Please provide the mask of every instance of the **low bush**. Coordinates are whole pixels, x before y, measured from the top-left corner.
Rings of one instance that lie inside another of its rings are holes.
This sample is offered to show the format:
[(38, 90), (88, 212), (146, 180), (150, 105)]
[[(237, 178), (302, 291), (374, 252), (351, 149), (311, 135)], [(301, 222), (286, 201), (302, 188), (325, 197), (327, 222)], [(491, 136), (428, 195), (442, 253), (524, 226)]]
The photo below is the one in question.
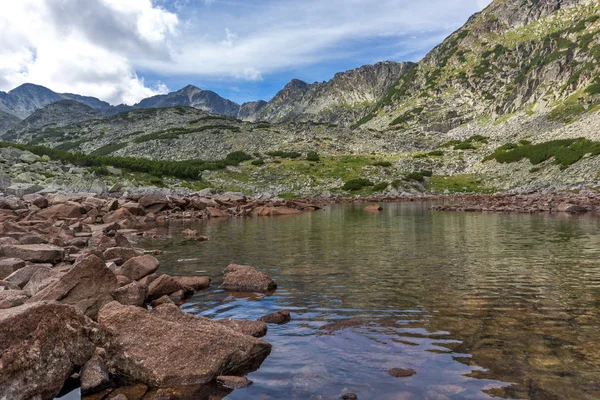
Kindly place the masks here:
[(259, 166), (264, 165), (265, 163), (263, 159), (256, 159), (251, 162), (252, 165)]
[(293, 151), (289, 152), (281, 151), (273, 151), (271, 152), (267, 152), (266, 155), (273, 157), (285, 158), (294, 159), (301, 157), (301, 153)]
[(473, 150), (477, 148), (470, 142), (463, 142), (458, 144), (457, 144), (452, 148), (455, 150)]
[(378, 161), (371, 164), (374, 166), (387, 167), (391, 167), (392, 165), (392, 163), (387, 161)]
[(314, 151), (311, 151), (307, 153), (306, 158), (307, 161), (316, 162), (320, 161), (320, 157), (318, 153)]
[(377, 184), (372, 187), (372, 192), (379, 192), (383, 191), (387, 188), (389, 184), (386, 182), (382, 182)]
[(357, 191), (362, 189), (365, 187), (369, 187), (374, 186), (374, 183), (366, 179), (362, 178), (355, 178), (357, 179), (353, 179), (346, 181), (342, 187), (343, 190), (353, 191)]

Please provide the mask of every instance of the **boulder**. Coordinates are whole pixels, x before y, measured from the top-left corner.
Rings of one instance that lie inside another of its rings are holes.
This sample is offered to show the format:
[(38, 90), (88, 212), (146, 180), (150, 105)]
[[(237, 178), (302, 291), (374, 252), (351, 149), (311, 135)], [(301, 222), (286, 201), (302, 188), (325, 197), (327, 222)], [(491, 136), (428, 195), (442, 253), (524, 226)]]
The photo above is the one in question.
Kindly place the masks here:
[(4, 290), (0, 292), (0, 309), (5, 309), (14, 307), (19, 306), (25, 303), (29, 298), (29, 296), (27, 292), (20, 290)]
[(364, 209), (364, 211), (369, 212), (378, 212), (384, 210), (382, 209), (384, 208), (377, 204), (373, 204), (366, 206)]
[(124, 208), (123, 208), (118, 209), (118, 210), (110, 212), (103, 217), (104, 224), (105, 223), (116, 223), (125, 220), (130, 220), (134, 221), (136, 219), (135, 218), (128, 209)]
[(4, 259), (0, 259), (0, 280), (4, 279), (16, 271), (26, 266), (25, 262), (21, 259), (17, 258), (6, 258)]
[(165, 195), (148, 195), (139, 199), (139, 205), (145, 208), (161, 205), (159, 206), (163, 206), (157, 210), (154, 210), (154, 212), (157, 212), (168, 205), (169, 202)]
[(557, 211), (560, 212), (564, 212), (573, 214), (584, 213), (588, 212), (588, 208), (579, 205), (567, 202), (563, 202), (557, 206)]
[(258, 338), (263, 337), (267, 334), (267, 327), (266, 323), (259, 321), (240, 320), (226, 319), (221, 320), (215, 320), (215, 322), (219, 323), (232, 329), (243, 334)]
[(154, 257), (150, 255), (141, 255), (143, 256), (134, 257), (129, 259), (121, 266), (116, 269), (115, 272), (118, 275), (122, 275), (132, 280), (138, 280), (142, 278), (155, 272), (158, 268), (160, 264), (158, 260)]
[(143, 254), (142, 252), (129, 247), (111, 247), (104, 251), (103, 255), (106, 260), (113, 260), (118, 259), (123, 260), (123, 262), (135, 257), (142, 256)]
[(53, 205), (38, 212), (36, 216), (50, 220), (63, 219), (70, 219), (81, 218), (86, 212), (85, 208), (81, 204), (69, 201), (69, 202)]
[(90, 358), (94, 352), (95, 346), (88, 337), (91, 323), (73, 307), (53, 302), (37, 302), (16, 307), (0, 312), (0, 385), (0, 396), (4, 399), (16, 400), (37, 399), (53, 399), (59, 392), (67, 378)]
[(115, 289), (112, 293), (113, 299), (124, 305), (143, 306), (148, 292), (147, 286), (142, 285), (137, 282), (133, 282), (126, 285)]
[(270, 292), (276, 289), (277, 287), (276, 283), (264, 273), (257, 271), (254, 267), (235, 264), (231, 264), (226, 268), (224, 281), (220, 288), (227, 291), (248, 292), (258, 292), (263, 293)]
[(277, 325), (285, 324), (291, 321), (290, 311), (286, 310), (278, 310), (277, 312), (266, 315), (258, 319), (260, 321), (271, 324), (279, 324)]
[(32, 245), (8, 245), (0, 247), (0, 253), (6, 257), (13, 258), (17, 258), (35, 263), (47, 263), (56, 264), (62, 261), (64, 257), (64, 251), (62, 248), (50, 245), (42, 244), (36, 244)]
[(190, 288), (181, 284), (171, 277), (167, 275), (161, 275), (150, 283), (148, 287), (148, 292), (147, 299), (150, 301), (154, 300), (166, 295), (167, 296), (179, 291), (182, 290), (187, 294), (192, 294), (194, 290)]
[(387, 371), (387, 373), (391, 376), (398, 378), (403, 378), (412, 376), (416, 374), (416, 371), (413, 369), (393, 368)]
[(28, 265), (12, 273), (12, 274), (5, 278), (6, 281), (12, 283), (20, 288), (24, 288), (36, 271), (41, 268), (49, 268), (44, 264), (31, 264), (33, 265)]
[(152, 308), (156, 308), (164, 304), (175, 304), (173, 300), (168, 296), (165, 295), (151, 302), (150, 305)]
[(207, 207), (208, 216), (212, 218), (220, 218), (227, 217), (227, 214), (222, 210), (216, 207)]
[(101, 307), (113, 300), (111, 293), (118, 287), (117, 279), (114, 273), (106, 267), (103, 261), (94, 255), (89, 255), (77, 264), (57, 281), (39, 292), (27, 301), (31, 303), (39, 301), (55, 300), (65, 304), (74, 305), (79, 311), (92, 318), (96, 318), (98, 312)]
[(99, 324), (108, 333), (105, 345), (108, 365), (111, 372), (121, 374), (152, 387), (163, 387), (201, 385), (215, 381), (219, 375), (238, 375), (256, 369), (269, 354), (271, 350), (270, 344), (261, 340), (244, 335), (208, 319), (194, 316), (180, 311), (176, 305), (163, 305), (150, 311), (137, 307), (121, 305), (117, 302), (112, 302), (104, 307), (99, 314)]
[(184, 286), (190, 287), (196, 291), (204, 290), (210, 287), (211, 281), (210, 277), (202, 276), (173, 276), (172, 278), (179, 283)]
[(13, 290), (20, 290), (21, 288), (16, 285), (13, 284), (13, 283), (6, 281), (0, 281), (0, 291)]
[(85, 364), (81, 370), (80, 377), (81, 387), (80, 385), (81, 394), (84, 395), (100, 391), (110, 386), (110, 378), (108, 368), (106, 364), (106, 359), (105, 350), (101, 348), (96, 348), (93, 355)]
[(44, 267), (36, 270), (33, 274), (28, 282), (24, 287), (23, 290), (27, 292), (31, 296), (35, 295), (46, 287), (58, 281), (63, 274), (56, 269)]

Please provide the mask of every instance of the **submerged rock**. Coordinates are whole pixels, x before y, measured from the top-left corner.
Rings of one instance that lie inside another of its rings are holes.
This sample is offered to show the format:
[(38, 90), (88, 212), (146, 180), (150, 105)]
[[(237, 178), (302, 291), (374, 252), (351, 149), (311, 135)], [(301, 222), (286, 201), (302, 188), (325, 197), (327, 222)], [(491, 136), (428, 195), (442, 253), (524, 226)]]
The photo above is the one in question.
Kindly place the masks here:
[(230, 376), (217, 376), (217, 382), (228, 388), (234, 389), (238, 389), (245, 388), (249, 386), (254, 382), (244, 377)]
[(378, 212), (384, 210), (382, 209), (384, 208), (377, 204), (371, 204), (373, 205), (369, 205), (364, 208), (364, 211), (369, 212)]
[(154, 387), (162, 387), (200, 385), (214, 381), (220, 375), (233, 375), (240, 374), (256, 369), (270, 353), (271, 345), (261, 340), (239, 333), (216, 322), (184, 313), (175, 305), (163, 305), (151, 311), (136, 307), (122, 305), (117, 302), (112, 302), (104, 307), (99, 314), (99, 323), (108, 333), (105, 345), (109, 369), (114, 373), (124, 374), (132, 379)]
[(230, 264), (225, 270), (225, 278), (221, 288), (228, 291), (249, 292), (257, 292), (264, 293), (274, 291), (277, 287), (276, 283), (264, 273), (257, 271), (253, 266), (234, 264)]
[(259, 321), (240, 320), (226, 319), (221, 320), (215, 320), (215, 322), (219, 323), (232, 329), (243, 334), (259, 338), (265, 336), (267, 332), (267, 327), (266, 323)]
[(264, 323), (276, 324), (280, 325), (285, 324), (291, 321), (290, 311), (286, 310), (278, 310), (277, 312), (266, 315), (260, 318), (259, 317), (259, 321), (266, 322)]
[(391, 376), (398, 378), (403, 378), (412, 376), (416, 374), (416, 370), (412, 369), (393, 368), (387, 371), (387, 373)]
[(17, 400), (36, 399), (52, 399), (57, 395), (67, 378), (78, 368), (84, 365), (94, 352), (95, 346), (88, 337), (90, 322), (73, 307), (53, 302), (37, 302), (16, 307), (0, 312), (0, 385), (0, 394), (3, 399)]
[(190, 287), (196, 291), (204, 290), (210, 287), (211, 281), (210, 277), (202, 276), (173, 276), (172, 278), (177, 282), (184, 286)]

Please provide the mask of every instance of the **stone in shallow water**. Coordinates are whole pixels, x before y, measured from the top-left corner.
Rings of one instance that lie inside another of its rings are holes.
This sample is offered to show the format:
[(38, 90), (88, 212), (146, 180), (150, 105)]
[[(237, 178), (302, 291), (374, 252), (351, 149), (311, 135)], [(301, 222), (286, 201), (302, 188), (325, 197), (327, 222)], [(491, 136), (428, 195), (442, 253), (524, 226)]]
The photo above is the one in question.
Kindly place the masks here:
[(260, 318), (259, 317), (259, 321), (266, 322), (264, 323), (276, 324), (280, 325), (285, 324), (291, 321), (290, 311), (286, 310), (278, 310), (277, 312), (266, 315)]
[(228, 388), (234, 389), (238, 389), (245, 388), (249, 386), (254, 382), (244, 377), (230, 376), (220, 376), (216, 379), (219, 383)]
[(403, 378), (412, 376), (416, 374), (416, 371), (413, 369), (391, 368), (393, 369), (391, 369), (387, 371), (389, 375), (398, 378)]
[(225, 270), (225, 277), (221, 288), (227, 291), (250, 292), (254, 292), (265, 293), (273, 291), (277, 288), (276, 283), (264, 273), (258, 271), (252, 266), (234, 264), (230, 264)]
[(150, 311), (137, 307), (124, 306), (117, 302), (113, 302), (103, 307), (99, 314), (99, 323), (108, 333), (105, 346), (109, 368), (114, 373), (124, 374), (136, 381), (155, 387), (202, 385), (214, 381), (220, 374), (233, 375), (242, 374), (258, 368), (271, 351), (271, 344), (237, 332), (209, 319), (197, 317), (183, 312), (175, 305), (163, 305)]

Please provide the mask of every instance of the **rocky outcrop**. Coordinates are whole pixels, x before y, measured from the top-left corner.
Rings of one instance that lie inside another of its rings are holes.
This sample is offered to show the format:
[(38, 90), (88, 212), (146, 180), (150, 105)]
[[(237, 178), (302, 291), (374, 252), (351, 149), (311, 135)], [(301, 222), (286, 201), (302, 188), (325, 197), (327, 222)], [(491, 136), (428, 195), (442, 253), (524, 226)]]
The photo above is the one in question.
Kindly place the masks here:
[(273, 291), (277, 288), (276, 283), (264, 273), (257, 271), (254, 267), (246, 265), (231, 264), (224, 270), (224, 280), (221, 286), (222, 289), (227, 291), (244, 292), (256, 292), (265, 293)]
[(120, 373), (149, 386), (160, 387), (202, 385), (216, 380), (217, 376), (242, 374), (258, 367), (270, 352), (271, 346), (264, 341), (244, 335), (215, 322), (183, 313), (175, 305), (163, 305), (151, 311), (147, 311), (138, 307), (124, 306), (114, 301), (102, 309), (99, 315), (99, 324), (109, 333), (105, 347), (108, 366), (113, 373)]
[(95, 347), (89, 338), (90, 322), (73, 307), (53, 302), (38, 302), (0, 311), (0, 385), (0, 397), (4, 399), (18, 400), (37, 399), (51, 399), (58, 394), (66, 379), (78, 368), (84, 365), (94, 352)]
[(135, 108), (164, 108), (178, 106), (186, 106), (191, 107), (212, 113), (236, 117), (240, 107), (238, 104), (223, 98), (214, 92), (207, 90), (203, 90), (192, 85), (188, 85), (180, 90), (164, 95), (158, 95), (145, 99), (133, 106)]
[(371, 106), (380, 98), (395, 84), (399, 76), (410, 67), (411, 63), (381, 62), (374, 65), (366, 65), (356, 69), (336, 74), (330, 81), (310, 84), (296, 79), (291, 81), (266, 104), (261, 106), (255, 114), (245, 115), (243, 119), (251, 121), (266, 121), (277, 123), (288, 121), (308, 121), (324, 123), (350, 125), (361, 119), (369, 111)]

